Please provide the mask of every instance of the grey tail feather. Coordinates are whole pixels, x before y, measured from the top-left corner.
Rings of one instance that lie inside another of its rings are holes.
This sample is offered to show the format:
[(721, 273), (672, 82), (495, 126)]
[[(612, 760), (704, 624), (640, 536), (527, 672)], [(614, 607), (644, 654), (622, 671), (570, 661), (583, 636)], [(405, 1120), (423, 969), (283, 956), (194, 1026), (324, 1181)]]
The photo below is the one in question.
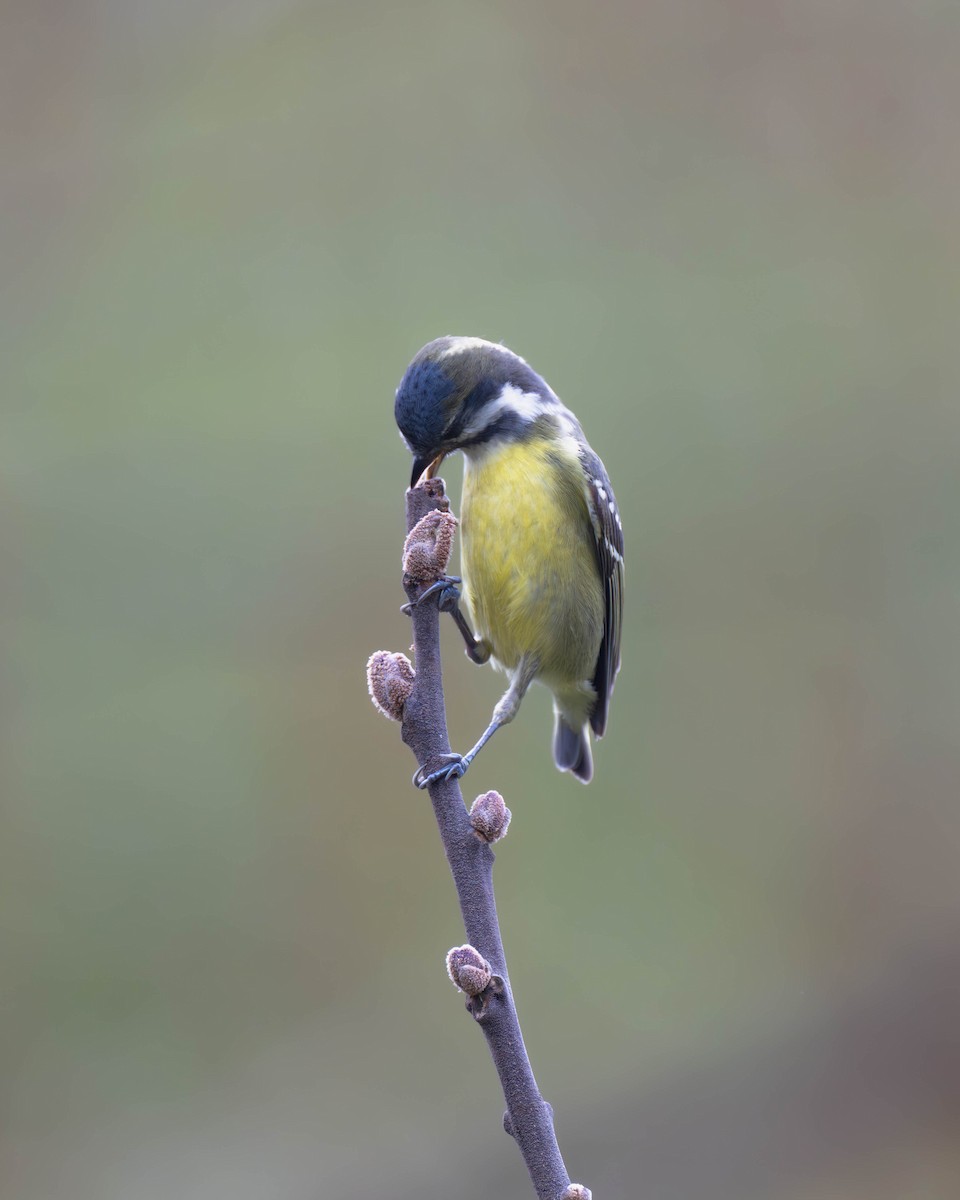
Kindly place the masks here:
[(569, 771), (584, 783), (589, 783), (593, 774), (593, 764), (588, 727), (585, 723), (580, 729), (572, 729), (558, 712), (556, 719), (553, 744), (553, 753), (556, 766), (563, 771)]

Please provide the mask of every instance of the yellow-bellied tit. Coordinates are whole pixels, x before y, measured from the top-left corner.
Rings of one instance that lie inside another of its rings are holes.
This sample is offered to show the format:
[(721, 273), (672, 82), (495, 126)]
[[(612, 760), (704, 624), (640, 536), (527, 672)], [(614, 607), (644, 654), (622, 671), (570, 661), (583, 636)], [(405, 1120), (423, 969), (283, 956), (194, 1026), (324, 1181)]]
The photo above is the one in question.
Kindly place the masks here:
[[(438, 594), (440, 607), (454, 615), (474, 662), (490, 661), (505, 671), (511, 683), (475, 747), (431, 773), (418, 772), (413, 781), (422, 788), (437, 780), (461, 776), (497, 728), (513, 719), (530, 684), (537, 679), (553, 692), (555, 719), (553, 753), (556, 766), (589, 783), (593, 769), (589, 730), (602, 737), (620, 658), (623, 587), (623, 532), (608, 473), (586, 439), (579, 423), (542, 378), (509, 348), (477, 338), (446, 336), (430, 342), (419, 351), (406, 370), (396, 394), (395, 416), (403, 438), (414, 457), (411, 486), (435, 473), (446, 456), (459, 449), (466, 455), (461, 509), (462, 579), (444, 578), (420, 596)], [(459, 582), (476, 631), (475, 638), (459, 608)]]

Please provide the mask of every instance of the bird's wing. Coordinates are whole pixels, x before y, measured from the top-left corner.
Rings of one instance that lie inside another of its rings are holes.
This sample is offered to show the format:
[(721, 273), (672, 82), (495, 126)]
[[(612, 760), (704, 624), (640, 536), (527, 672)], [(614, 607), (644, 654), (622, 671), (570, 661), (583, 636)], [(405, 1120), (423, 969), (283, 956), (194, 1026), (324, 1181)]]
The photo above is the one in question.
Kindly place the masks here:
[(608, 709), (621, 659), (620, 651), (623, 602), (624, 544), (621, 519), (609, 477), (600, 459), (590, 447), (584, 445), (579, 452), (585, 478), (587, 498), (594, 531), (598, 563), (604, 591), (604, 619), (603, 634), (593, 681), (596, 694), (596, 704), (590, 719), (591, 726), (597, 737), (602, 737), (606, 727)]

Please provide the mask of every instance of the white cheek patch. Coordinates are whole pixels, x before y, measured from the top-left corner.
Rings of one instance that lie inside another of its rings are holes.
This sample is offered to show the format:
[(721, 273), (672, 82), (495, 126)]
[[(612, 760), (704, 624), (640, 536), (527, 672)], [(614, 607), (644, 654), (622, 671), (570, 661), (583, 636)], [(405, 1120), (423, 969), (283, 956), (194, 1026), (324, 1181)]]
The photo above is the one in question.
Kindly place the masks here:
[(525, 421), (532, 421), (554, 406), (536, 393), (528, 393), (511, 384), (505, 384), (498, 396), (483, 405), (464, 428), (463, 435), (470, 437), (480, 433), (491, 425), (502, 415), (509, 413), (515, 414)]

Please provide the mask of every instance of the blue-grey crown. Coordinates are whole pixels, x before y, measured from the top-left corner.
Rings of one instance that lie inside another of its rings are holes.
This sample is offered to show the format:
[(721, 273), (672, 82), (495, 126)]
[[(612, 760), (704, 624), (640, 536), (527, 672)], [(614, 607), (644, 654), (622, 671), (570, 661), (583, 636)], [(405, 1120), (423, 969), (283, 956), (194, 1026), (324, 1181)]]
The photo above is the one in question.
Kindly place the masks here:
[(440, 363), (433, 358), (421, 357), (422, 352), (409, 365), (396, 392), (395, 417), (398, 426), (409, 448), (415, 452), (426, 452), (440, 445), (449, 420), (456, 389), (455, 382), (443, 369)]

